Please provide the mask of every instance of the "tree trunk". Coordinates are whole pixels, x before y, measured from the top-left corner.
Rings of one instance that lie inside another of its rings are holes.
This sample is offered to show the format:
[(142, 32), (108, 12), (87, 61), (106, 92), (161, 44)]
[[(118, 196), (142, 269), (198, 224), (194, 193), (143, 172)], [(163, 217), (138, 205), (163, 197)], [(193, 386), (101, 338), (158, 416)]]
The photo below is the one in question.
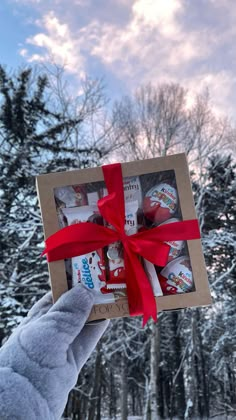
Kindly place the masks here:
[(197, 345), (196, 340), (196, 318), (195, 313), (196, 312), (192, 311), (191, 316), (191, 334), (190, 353), (189, 357), (188, 370), (187, 374), (189, 382), (188, 397), (186, 404), (185, 416), (185, 420), (193, 419), (195, 415), (198, 415), (197, 409), (198, 405), (198, 393), (197, 374), (196, 369), (197, 365), (196, 354), (197, 349), (196, 348)]
[[(199, 353), (200, 362), (201, 366), (202, 384), (202, 400), (203, 412), (203, 416), (209, 418), (210, 415), (209, 400), (208, 384), (207, 383), (209, 379), (208, 380), (208, 375), (206, 367), (204, 351), (203, 350), (203, 345), (201, 333), (198, 328)], [(200, 316), (199, 309), (196, 309), (196, 316), (198, 323), (200, 320)]]
[(127, 358), (125, 354), (122, 354), (121, 367), (121, 420), (127, 420), (128, 418), (128, 387), (127, 368)]
[(101, 342), (99, 342), (97, 346), (97, 351), (95, 365), (94, 385), (92, 393), (90, 398), (91, 398), (89, 411), (88, 416), (88, 420), (93, 420), (96, 418), (97, 398), (99, 398), (100, 389), (101, 385), (101, 360), (102, 356), (101, 347)]
[(150, 372), (149, 393), (149, 397), (150, 417), (149, 415), (150, 420), (158, 420), (158, 412), (157, 393), (158, 373), (160, 353), (159, 338), (159, 327), (160, 327), (159, 323), (153, 323), (151, 327), (152, 331), (151, 341), (150, 356)]
[(184, 418), (185, 408), (186, 405), (185, 400), (185, 392), (183, 372), (183, 363), (186, 353), (182, 355), (181, 341), (179, 335), (178, 329), (179, 325), (179, 321), (181, 314), (174, 311), (171, 315), (173, 326), (173, 330), (175, 331), (174, 342), (174, 348), (175, 354), (174, 365), (175, 363), (174, 370), (175, 368), (174, 374), (173, 381), (171, 389), (170, 408), (170, 420), (176, 415), (181, 418)]
[(111, 419), (116, 418), (117, 408), (117, 400), (116, 383), (114, 379), (113, 370), (114, 368), (112, 364), (110, 367), (110, 379), (109, 377), (110, 392), (109, 411), (109, 415)]

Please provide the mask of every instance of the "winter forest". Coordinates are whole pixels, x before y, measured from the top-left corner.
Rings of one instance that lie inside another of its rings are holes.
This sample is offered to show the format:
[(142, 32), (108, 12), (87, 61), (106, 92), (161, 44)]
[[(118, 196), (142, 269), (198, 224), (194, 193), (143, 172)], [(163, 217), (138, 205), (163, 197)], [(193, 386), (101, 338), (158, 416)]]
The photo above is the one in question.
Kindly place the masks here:
[(159, 313), (158, 324), (150, 322), (143, 329), (140, 318), (113, 319), (108, 329), (79, 376), (76, 387), (71, 391), (64, 415), (65, 419), (91, 420), (126, 419), (131, 418), (148, 420), (165, 419), (236, 419), (236, 242), (236, 166), (235, 162), (236, 142), (235, 122), (215, 113), (211, 103), (211, 92), (203, 92), (193, 98), (190, 105), (186, 88), (177, 84), (144, 85), (131, 95), (114, 102), (108, 99), (102, 81), (86, 79), (81, 83), (80, 94), (76, 97), (61, 68), (27, 68), (11, 72), (0, 65), (0, 218), (1, 222), (0, 241), (0, 304), (1, 310), (0, 333), (0, 345), (4, 343), (13, 330), (27, 313), (30, 307), (50, 289), (46, 258), (39, 258), (44, 246), (43, 230), (35, 185), (35, 176), (39, 174), (95, 166), (111, 162), (137, 160), (183, 152), (187, 154), (209, 280), (213, 302), (212, 306)]

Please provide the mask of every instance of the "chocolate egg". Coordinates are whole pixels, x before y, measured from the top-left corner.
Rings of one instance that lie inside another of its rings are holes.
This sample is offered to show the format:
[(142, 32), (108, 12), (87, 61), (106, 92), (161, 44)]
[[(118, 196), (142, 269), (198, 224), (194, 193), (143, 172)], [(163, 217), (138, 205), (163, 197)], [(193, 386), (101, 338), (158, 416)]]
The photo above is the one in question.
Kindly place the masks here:
[[(168, 262), (173, 261), (171, 260), (178, 258), (182, 250), (184, 245), (184, 241), (182, 240), (178, 241), (166, 241), (165, 243), (169, 245), (170, 247), (169, 255), (168, 258)], [(176, 218), (172, 218), (160, 224), (163, 225), (180, 221), (181, 220)]]
[(166, 267), (162, 270), (158, 276), (159, 280), (163, 293), (167, 295), (170, 294), (185, 293), (191, 291), (193, 287), (193, 281), (192, 270), (189, 257), (185, 256), (182, 256), (168, 263)]
[(149, 190), (146, 194), (144, 198), (143, 205), (143, 209), (145, 217), (157, 224), (159, 224), (172, 217), (171, 216), (175, 213), (177, 206), (178, 201), (177, 190), (168, 183), (160, 183)]

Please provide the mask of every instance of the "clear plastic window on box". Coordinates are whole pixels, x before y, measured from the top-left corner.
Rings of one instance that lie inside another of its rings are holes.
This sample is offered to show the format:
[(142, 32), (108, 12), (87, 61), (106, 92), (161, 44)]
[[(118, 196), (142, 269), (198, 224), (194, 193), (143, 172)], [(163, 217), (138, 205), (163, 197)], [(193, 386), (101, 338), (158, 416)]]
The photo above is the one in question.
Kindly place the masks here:
[[(160, 172), (123, 178), (125, 204), (125, 232), (129, 235), (164, 224), (176, 222), (182, 220), (174, 170)], [(119, 298), (126, 295), (125, 273), (122, 244), (117, 242), (102, 249), (97, 250), (85, 255), (79, 256), (65, 261), (68, 286), (70, 288), (79, 282), (94, 291), (96, 304), (114, 302)], [(108, 194), (104, 182), (94, 182), (85, 184), (54, 188), (54, 194), (59, 224), (60, 228), (77, 223), (86, 222), (97, 223), (111, 228), (99, 213), (97, 203), (99, 199)], [(167, 265), (163, 267), (156, 266), (141, 257), (142, 264), (151, 283), (155, 296), (160, 296), (191, 292), (195, 290), (187, 245), (186, 241), (169, 241), (170, 248)]]

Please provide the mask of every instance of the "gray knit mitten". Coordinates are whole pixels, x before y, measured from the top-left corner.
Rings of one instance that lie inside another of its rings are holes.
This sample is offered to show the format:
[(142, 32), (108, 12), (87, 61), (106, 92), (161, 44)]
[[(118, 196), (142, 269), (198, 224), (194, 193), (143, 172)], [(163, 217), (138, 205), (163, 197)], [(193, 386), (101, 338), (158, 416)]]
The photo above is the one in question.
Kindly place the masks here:
[(65, 293), (53, 306), (51, 293), (44, 296), (30, 311), (27, 317), (12, 334), (0, 351), (0, 420), (56, 420), (60, 419), (67, 401), (68, 393), (76, 383), (79, 372), (89, 357), (108, 325), (109, 321), (104, 321), (85, 325), (94, 301), (93, 294), (84, 287), (79, 285)]

